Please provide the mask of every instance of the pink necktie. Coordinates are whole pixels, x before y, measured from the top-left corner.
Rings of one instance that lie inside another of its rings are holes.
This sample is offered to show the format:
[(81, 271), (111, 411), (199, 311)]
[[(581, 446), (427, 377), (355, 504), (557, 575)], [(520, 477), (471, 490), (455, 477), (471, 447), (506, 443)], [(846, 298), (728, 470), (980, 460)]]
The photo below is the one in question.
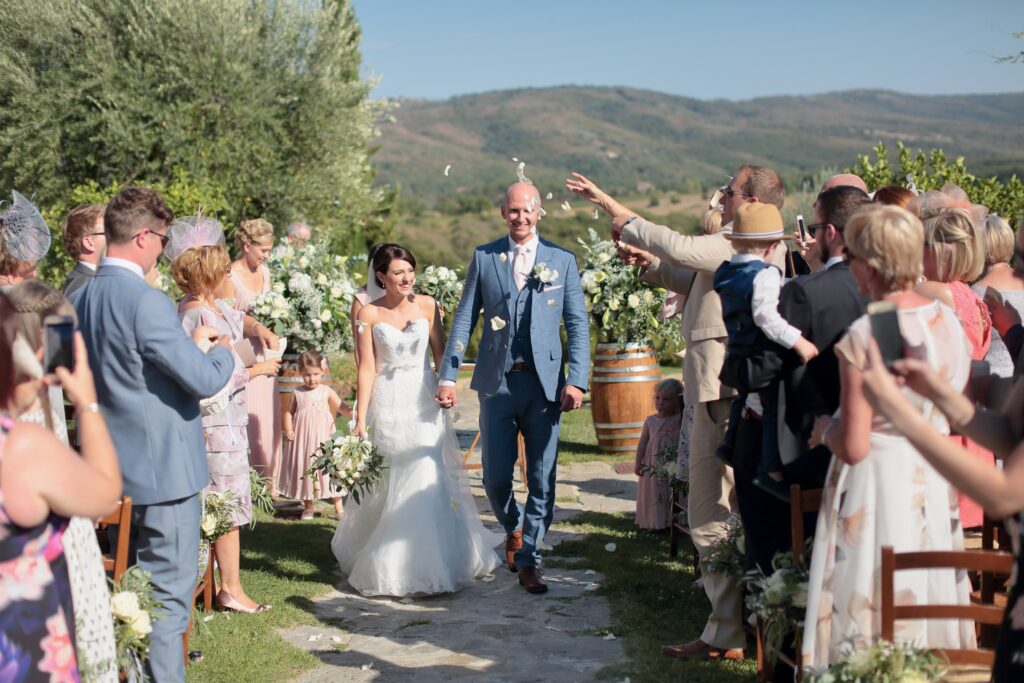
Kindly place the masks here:
[(518, 290), (522, 290), (525, 286), (528, 280), (527, 257), (527, 248), (523, 245), (517, 245), (515, 248), (515, 254), (513, 266), (513, 273), (516, 285)]

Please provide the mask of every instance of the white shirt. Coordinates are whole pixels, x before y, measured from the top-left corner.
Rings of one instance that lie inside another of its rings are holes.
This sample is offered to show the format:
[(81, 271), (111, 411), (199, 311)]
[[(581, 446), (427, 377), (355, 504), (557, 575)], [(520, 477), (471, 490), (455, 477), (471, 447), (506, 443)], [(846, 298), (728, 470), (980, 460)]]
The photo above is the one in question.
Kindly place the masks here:
[[(531, 238), (521, 246), (526, 247), (525, 263), (528, 271), (532, 271), (536, 262), (536, 256), (539, 240), (536, 231), (534, 231)], [(506, 253), (506, 257), (511, 268), (515, 262), (516, 250), (518, 244), (512, 240), (511, 235), (508, 239), (509, 248)]]
[(79, 259), (78, 264), (82, 265), (95, 272), (97, 269), (97, 265), (95, 264), (80, 260)]
[(823, 266), (823, 270), (827, 270), (837, 264), (842, 263), (845, 259), (845, 255), (841, 255), (837, 256), (834, 256), (828, 259)]
[[(778, 311), (779, 298), (782, 284), (782, 274), (776, 267), (768, 267), (760, 271), (754, 278), (751, 302), (754, 323), (770, 340), (788, 349), (792, 348), (801, 335), (800, 330), (787, 322)], [(730, 263), (744, 263), (764, 260), (758, 256), (751, 254), (735, 254)]]
[(99, 266), (111, 266), (123, 268), (128, 270), (135, 274), (140, 278), (145, 279), (144, 273), (141, 266), (129, 260), (107, 256), (102, 259)]

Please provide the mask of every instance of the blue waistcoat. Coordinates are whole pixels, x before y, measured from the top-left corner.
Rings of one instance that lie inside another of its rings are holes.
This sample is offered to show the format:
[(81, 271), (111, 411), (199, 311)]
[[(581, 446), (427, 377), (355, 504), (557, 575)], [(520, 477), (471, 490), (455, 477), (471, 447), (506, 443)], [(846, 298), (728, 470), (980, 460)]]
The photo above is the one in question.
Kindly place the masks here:
[(762, 260), (740, 263), (724, 262), (715, 272), (713, 282), (714, 289), (719, 295), (721, 299), (723, 319), (727, 329), (728, 339), (727, 350), (729, 354), (747, 355), (755, 350), (765, 348), (769, 341), (765, 334), (755, 325), (752, 312), (753, 280), (763, 270), (772, 266)]
[(516, 291), (514, 278), (510, 278), (511, 282), (511, 290), (514, 301), (512, 322), (513, 330), (505, 365), (505, 372), (509, 371), (514, 363), (524, 362), (533, 365), (533, 355), (530, 329), (532, 316), (531, 298), (532, 294), (531, 283), (527, 283), (522, 290)]

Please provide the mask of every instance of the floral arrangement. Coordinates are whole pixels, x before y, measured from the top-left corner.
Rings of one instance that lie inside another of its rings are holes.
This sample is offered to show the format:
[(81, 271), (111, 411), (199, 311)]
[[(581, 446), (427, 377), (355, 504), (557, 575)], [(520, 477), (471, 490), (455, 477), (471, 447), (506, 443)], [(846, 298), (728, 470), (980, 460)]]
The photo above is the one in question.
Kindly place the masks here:
[(271, 290), (255, 299), (249, 312), (280, 336), (287, 337), (294, 350), (315, 349), (326, 355), (342, 350), (351, 350), (353, 342), (349, 324), (349, 314), (357, 286), (350, 275), (356, 259), (329, 254), (324, 245), (312, 244), (298, 247), (285, 243), (274, 247), (267, 262), (272, 280)]
[(250, 467), (249, 471), (252, 506), (268, 515), (272, 515), (275, 510), (271, 492), (272, 478), (261, 475), (255, 468)]
[[(808, 571), (802, 560), (797, 562), (792, 551), (776, 554), (772, 561), (773, 573), (766, 577), (758, 567), (744, 576), (749, 591), (746, 600), (747, 607), (758, 619), (762, 627), (765, 652), (769, 666), (773, 666), (787, 638), (793, 635), (797, 652), (800, 648), (800, 637), (807, 604), (808, 584)], [(803, 557), (809, 557), (811, 542), (810, 538)]]
[(205, 543), (213, 542), (230, 531), (234, 525), (233, 518), (238, 506), (233, 493), (229, 491), (220, 492), (214, 491), (205, 491), (203, 495), (203, 510), (200, 523), (201, 539)]
[(320, 444), (315, 453), (310, 467), (306, 474), (315, 479), (321, 473), (327, 476), (332, 486), (342, 493), (349, 493), (358, 505), (362, 496), (369, 492), (382, 477), (386, 467), (383, 456), (369, 439), (355, 435), (346, 435), (337, 431), (332, 437)]
[(153, 620), (160, 618), (156, 612), (163, 604), (155, 600), (150, 575), (136, 565), (127, 570), (113, 586), (110, 600), (114, 621), (114, 630), (118, 671), (125, 676), (126, 680), (141, 681), (147, 680), (142, 664), (147, 659)]
[(708, 551), (701, 559), (701, 572), (708, 574), (716, 574), (725, 576), (742, 577), (746, 569), (745, 540), (742, 524), (738, 515), (732, 514), (726, 521), (727, 533), (709, 546)]
[(653, 465), (644, 465), (640, 468), (642, 472), (653, 476), (657, 480), (669, 483), (671, 486), (677, 479), (677, 465), (678, 443), (671, 443), (664, 446), (655, 456)]
[(586, 308), (591, 317), (592, 325), (597, 332), (599, 341), (607, 343), (614, 342), (621, 344), (651, 340), (657, 332), (661, 336), (679, 326), (677, 321), (661, 322), (657, 316), (664, 298), (665, 290), (652, 287), (642, 282), (638, 276), (636, 268), (628, 265), (618, 258), (615, 245), (611, 240), (601, 240), (591, 227), (588, 231), (589, 240), (578, 240), (583, 249), (583, 267), (581, 271), (581, 286), (584, 292)]
[(461, 298), (463, 290), (463, 283), (457, 270), (441, 266), (430, 265), (426, 267), (416, 280), (415, 289), (417, 293), (432, 296), (435, 300), (443, 317), (453, 314)]
[(881, 640), (867, 647), (855, 649), (821, 673), (810, 676), (808, 680), (814, 683), (927, 683), (940, 680), (948, 670), (947, 663), (934, 653), (915, 647), (908, 643), (894, 644)]

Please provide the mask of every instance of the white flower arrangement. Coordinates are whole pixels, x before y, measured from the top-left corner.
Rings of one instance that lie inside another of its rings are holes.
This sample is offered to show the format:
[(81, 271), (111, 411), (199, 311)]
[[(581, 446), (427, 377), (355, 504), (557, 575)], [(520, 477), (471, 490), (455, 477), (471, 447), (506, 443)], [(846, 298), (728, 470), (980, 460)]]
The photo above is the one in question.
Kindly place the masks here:
[(153, 621), (162, 617), (157, 612), (163, 605), (153, 597), (153, 588), (149, 574), (137, 566), (133, 566), (126, 571), (112, 587), (111, 599), (111, 610), (113, 614), (117, 664), (119, 673), (127, 680), (146, 681), (143, 665), (148, 656), (150, 637)]
[(907, 643), (895, 644), (880, 640), (864, 648), (854, 648), (843, 658), (829, 666), (827, 670), (809, 677), (809, 683), (874, 683), (878, 681), (897, 683), (928, 683), (941, 680), (950, 667), (938, 655)]
[(417, 293), (430, 296), (435, 299), (443, 317), (448, 316), (454, 312), (461, 298), (464, 286), (457, 270), (448, 268), (444, 266), (431, 266), (426, 267), (415, 282), (415, 289)]
[[(761, 623), (765, 653), (769, 667), (773, 667), (788, 638), (793, 637), (797, 652), (800, 650), (800, 641), (807, 603), (808, 589), (808, 570), (802, 561), (796, 561), (792, 551), (776, 554), (772, 561), (773, 573), (766, 577), (758, 567), (746, 573), (744, 577), (749, 589), (745, 604)], [(808, 558), (812, 543), (809, 538), (802, 558)]]
[(230, 531), (234, 526), (233, 517), (239, 507), (233, 493), (229, 491), (220, 492), (214, 491), (205, 491), (202, 496), (203, 509), (200, 524), (201, 540), (206, 543), (213, 542)]
[(668, 482), (671, 484), (676, 475), (678, 443), (670, 443), (663, 447), (655, 456), (655, 460), (653, 465), (642, 465), (641, 471), (652, 476), (660, 481)]
[(706, 574), (713, 574), (738, 578), (743, 576), (746, 567), (745, 546), (745, 538), (742, 524), (738, 515), (732, 514), (726, 521), (727, 533), (712, 543), (707, 552), (701, 559), (701, 571)]
[(362, 496), (369, 492), (382, 477), (386, 467), (383, 456), (369, 439), (353, 435), (346, 435), (337, 431), (332, 437), (320, 444), (315, 453), (310, 467), (306, 474), (314, 479), (320, 474), (327, 475), (331, 485), (342, 493), (349, 493), (358, 505)]

